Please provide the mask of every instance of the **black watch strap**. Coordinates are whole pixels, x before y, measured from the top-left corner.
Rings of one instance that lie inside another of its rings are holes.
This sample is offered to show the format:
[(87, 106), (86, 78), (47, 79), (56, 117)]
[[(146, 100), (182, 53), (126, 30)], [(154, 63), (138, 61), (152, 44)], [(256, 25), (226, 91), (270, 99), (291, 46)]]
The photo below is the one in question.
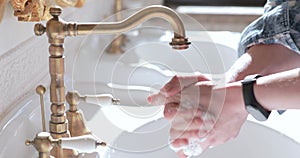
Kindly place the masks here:
[(247, 111), (256, 119), (260, 121), (264, 121), (267, 120), (271, 112), (266, 109), (261, 105), (257, 102), (254, 92), (254, 85), (256, 82), (257, 78), (262, 77), (261, 75), (255, 74), (257, 75), (252, 75), (245, 77), (245, 78), (242, 82), (243, 95), (246, 108)]

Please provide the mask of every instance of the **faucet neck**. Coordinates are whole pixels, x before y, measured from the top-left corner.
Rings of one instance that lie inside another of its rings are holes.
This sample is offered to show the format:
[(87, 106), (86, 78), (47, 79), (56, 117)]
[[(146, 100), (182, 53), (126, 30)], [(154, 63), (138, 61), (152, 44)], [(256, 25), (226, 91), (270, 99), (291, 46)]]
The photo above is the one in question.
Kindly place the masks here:
[(186, 37), (183, 23), (181, 19), (177, 13), (171, 9), (163, 6), (158, 5), (155, 5), (144, 8), (133, 15), (122, 21), (114, 22), (89, 23), (77, 23), (79, 24), (71, 23), (67, 23), (60, 19), (59, 16), (61, 13), (61, 8), (50, 8), (50, 14), (54, 17), (48, 21), (46, 28), (39, 24), (36, 25), (35, 30), (36, 35), (41, 35), (45, 32), (47, 32), (48, 39), (50, 44), (61, 45), (64, 43), (64, 38), (68, 36), (72, 36), (94, 34), (118, 34), (126, 32), (136, 27), (140, 24), (150, 19), (155, 18), (162, 18), (170, 23), (174, 32), (174, 37), (171, 43), (172, 47), (176, 49), (188, 48), (189, 43)]

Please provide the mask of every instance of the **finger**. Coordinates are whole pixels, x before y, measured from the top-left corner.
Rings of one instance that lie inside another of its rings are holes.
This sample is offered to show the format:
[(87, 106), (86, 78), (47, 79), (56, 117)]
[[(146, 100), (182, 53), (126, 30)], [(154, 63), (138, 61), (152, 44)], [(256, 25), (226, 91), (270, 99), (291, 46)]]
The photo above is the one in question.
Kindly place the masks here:
[(179, 92), (178, 94), (171, 97), (166, 97), (164, 94), (160, 93), (156, 93), (158, 94), (154, 94), (149, 96), (148, 97), (147, 99), (149, 104), (156, 105), (162, 105), (172, 103), (178, 103), (182, 100), (180, 100), (181, 98), (181, 94)]
[(203, 75), (198, 75), (196, 76), (175, 76), (163, 87), (162, 87), (160, 92), (169, 97), (169, 96), (173, 96), (175, 94), (179, 92), (186, 87), (192, 84), (194, 84), (201, 81), (207, 81), (209, 80), (208, 77), (207, 77)]
[(179, 108), (179, 104), (177, 103), (168, 103), (170, 104), (166, 104), (164, 110), (164, 117), (168, 120), (169, 120), (173, 119), (176, 115), (177, 112)]
[(202, 144), (199, 140), (195, 139), (191, 139), (190, 138), (189, 143), (187, 146), (181, 147), (181, 148), (178, 152), (177, 150), (177, 155), (180, 157), (186, 157), (199, 156), (203, 151), (207, 149), (207, 147)]
[(174, 76), (172, 79), (161, 88), (160, 92), (167, 96), (172, 96), (177, 93), (180, 92), (181, 88), (179, 80), (179, 77), (178, 76)]
[(190, 140), (189, 138), (189, 145), (183, 150), (184, 154), (188, 156), (188, 157), (195, 156), (199, 156), (205, 149), (206, 151), (206, 149), (205, 145), (204, 147), (201, 141), (200, 140), (200, 139), (191, 138)]
[[(202, 138), (207, 137), (208, 134), (212, 131), (213, 127), (214, 127), (212, 122), (210, 123), (206, 123), (205, 121), (205, 124), (201, 123), (203, 121), (199, 119), (199, 121), (195, 121), (193, 122), (198, 122), (193, 125), (190, 125), (188, 126), (182, 123), (174, 123), (174, 120), (170, 129), (170, 137), (175, 140), (176, 139), (180, 138), (184, 139), (195, 138)], [(199, 124), (201, 125), (198, 125)]]
[(169, 95), (164, 93), (165, 92), (161, 92), (154, 94), (150, 95), (147, 99), (150, 104), (157, 105), (161, 105), (170, 103), (175, 102), (179, 103), (180, 102), (187, 107), (191, 107), (199, 104), (199, 96), (200, 94), (199, 89), (196, 85), (195, 87), (193, 84), (188, 86), (183, 90), (177, 93), (170, 96)]
[[(188, 109), (182, 110), (180, 107), (179, 109), (173, 110), (174, 109), (166, 110), (165, 112), (165, 116), (169, 116), (168, 117), (173, 119), (172, 122), (172, 128), (176, 129), (177, 130), (198, 130), (201, 132), (205, 132), (210, 130), (214, 127), (215, 123), (215, 121), (214, 117), (206, 112), (201, 111), (203, 110), (197, 109)], [(165, 107), (168, 108), (170, 107)], [(171, 112), (169, 113), (166, 112)]]
[[(179, 139), (184, 139), (197, 138), (201, 140), (202, 141), (203, 139), (203, 141), (207, 139), (207, 135), (208, 136), (210, 131), (208, 130), (200, 130), (202, 129), (195, 130), (183, 130), (185, 131), (180, 130), (172, 129), (169, 134), (170, 138), (170, 139), (174, 140)], [(212, 136), (211, 138), (213, 138)]]
[(176, 140), (187, 139), (187, 140), (191, 138), (199, 138), (199, 130), (184, 130), (186, 131), (182, 130), (170, 129), (170, 131), (169, 135), (171, 140)]
[(173, 150), (177, 151), (188, 145), (188, 140), (186, 139), (173, 139), (175, 140), (171, 140), (170, 145), (170, 146)]
[(185, 119), (174, 119), (172, 122), (172, 128), (176, 129), (177, 130), (183, 130), (181, 131), (188, 130), (200, 130), (204, 128), (200, 128), (204, 125), (203, 119), (200, 117), (194, 117), (189, 120)]
[(164, 105), (166, 100), (166, 98), (163, 94), (159, 93), (155, 94), (153, 94), (147, 97), (147, 100), (149, 104), (156, 105)]
[(181, 158), (187, 158), (189, 156), (185, 155), (186, 154), (182, 151), (184, 150), (179, 150), (177, 153), (178, 157)]
[[(165, 118), (170, 119), (180, 119), (180, 118), (184, 119), (188, 119), (190, 120), (194, 118), (194, 117), (201, 116), (203, 112), (199, 109), (188, 109), (179, 105), (178, 103), (170, 103), (165, 105), (164, 114)], [(174, 118), (175, 117), (177, 118)]]

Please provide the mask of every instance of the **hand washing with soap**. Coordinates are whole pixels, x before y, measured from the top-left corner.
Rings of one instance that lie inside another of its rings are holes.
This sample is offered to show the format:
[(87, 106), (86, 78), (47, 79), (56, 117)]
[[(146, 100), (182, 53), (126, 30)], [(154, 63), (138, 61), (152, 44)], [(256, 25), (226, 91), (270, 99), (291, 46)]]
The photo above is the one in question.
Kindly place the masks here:
[(161, 88), (159, 92), (151, 95), (147, 98), (149, 103), (153, 105), (164, 105), (164, 117), (171, 122), (171, 127), (169, 133), (171, 147), (178, 155), (181, 158), (196, 156), (208, 149), (225, 143), (237, 137), (242, 126), (246, 120), (249, 113), (259, 121), (263, 121), (267, 120), (272, 110), (278, 110), (299, 109), (300, 95), (300, 42), (299, 11), (300, 5), (300, 1), (276, 0), (268, 0), (265, 6), (265, 11), (263, 15), (244, 29), (240, 40), (238, 52), (241, 56), (224, 75), (222, 79), (215, 80), (213, 74), (207, 75), (206, 74), (186, 76), (175, 76)]
[[(237, 135), (239, 130), (246, 119), (247, 114), (242, 104), (238, 105), (240, 99), (236, 101), (232, 99), (238, 97), (237, 92), (233, 91), (232, 95), (227, 92), (224, 86), (217, 86), (207, 77), (203, 75), (197, 76), (186, 76), (174, 77), (161, 89), (159, 93), (149, 96), (148, 99), (149, 103), (155, 105), (165, 105), (164, 114), (165, 118), (171, 121), (170, 138), (170, 142), (171, 148), (178, 152), (179, 157), (192, 156), (197, 156), (203, 151), (226, 141)], [(233, 98), (225, 98), (229, 95)], [(225, 133), (221, 131), (227, 131)]]

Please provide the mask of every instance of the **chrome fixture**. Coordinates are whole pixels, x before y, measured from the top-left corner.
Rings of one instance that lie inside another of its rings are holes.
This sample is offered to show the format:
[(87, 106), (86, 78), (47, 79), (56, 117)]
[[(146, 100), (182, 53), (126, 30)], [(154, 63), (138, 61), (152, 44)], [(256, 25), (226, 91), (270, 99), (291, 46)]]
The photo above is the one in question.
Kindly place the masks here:
[[(50, 85), (51, 119), (49, 125), (51, 137), (38, 134), (35, 141), (26, 144), (33, 144), (40, 153), (38, 146), (43, 146), (43, 144), (35, 143), (41, 140), (47, 140), (43, 141), (47, 147), (46, 154), (40, 154), (43, 158), (48, 156), (47, 151), (51, 150), (50, 155), (59, 158), (66, 157), (70, 158), (77, 157), (78, 153), (77, 152), (78, 148), (70, 148), (66, 147), (65, 149), (58, 145), (51, 145), (53, 144), (51, 139), (71, 139), (74, 137), (91, 136), (91, 131), (86, 126), (85, 120), (82, 113), (77, 108), (79, 101), (83, 101), (92, 103), (96, 103), (99, 99), (101, 104), (106, 104), (111, 105), (119, 103), (119, 100), (115, 99), (110, 95), (90, 96), (89, 95), (83, 96), (79, 95), (76, 91), (69, 92), (65, 95), (64, 76), (64, 48), (63, 46), (65, 38), (69, 36), (73, 36), (95, 34), (120, 34), (126, 32), (147, 20), (153, 18), (163, 18), (171, 24), (174, 32), (174, 36), (170, 44), (175, 49), (187, 49), (190, 43), (185, 36), (185, 31), (184, 26), (179, 16), (172, 10), (166, 7), (156, 5), (147, 7), (141, 10), (124, 20), (119, 22), (84, 23), (80, 23), (78, 24), (65, 22), (58, 17), (62, 12), (61, 8), (57, 7), (53, 7), (49, 9), (52, 18), (47, 22), (45, 27), (41, 24), (36, 24), (34, 30), (35, 34), (39, 36), (46, 33), (48, 37), (49, 47), (49, 71), (51, 80)], [(65, 106), (65, 100), (70, 104), (70, 108), (66, 113)], [(43, 89), (40, 96), (44, 93)]]

